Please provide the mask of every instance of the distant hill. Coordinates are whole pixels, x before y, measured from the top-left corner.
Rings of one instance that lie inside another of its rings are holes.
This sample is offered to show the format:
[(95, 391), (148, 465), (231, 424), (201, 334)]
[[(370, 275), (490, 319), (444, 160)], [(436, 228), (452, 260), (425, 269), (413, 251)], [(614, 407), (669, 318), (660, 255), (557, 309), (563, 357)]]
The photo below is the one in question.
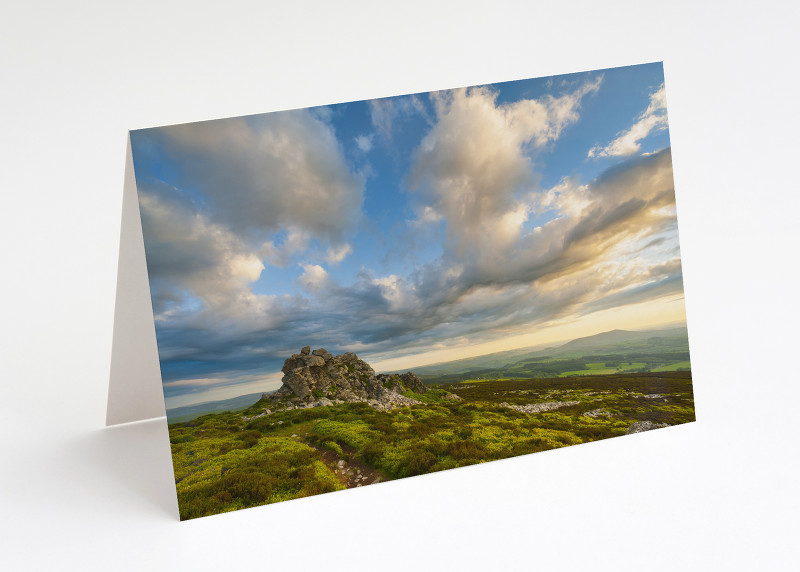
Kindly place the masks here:
[(548, 353), (554, 356), (563, 356), (580, 354), (587, 355), (624, 351), (630, 351), (635, 349), (664, 351), (670, 349), (675, 350), (688, 349), (688, 335), (686, 327), (640, 331), (615, 330), (573, 340), (556, 348), (543, 349), (543, 353)]
[(233, 411), (246, 409), (258, 401), (263, 393), (259, 392), (224, 400), (206, 402), (188, 406), (179, 407), (167, 410), (167, 419), (168, 423), (182, 422), (190, 421), (198, 417), (211, 413), (219, 413), (225, 411)]
[(508, 378), (540, 378), (573, 375), (608, 373), (615, 371), (645, 371), (671, 369), (688, 369), (689, 353), (687, 328), (682, 327), (642, 331), (615, 330), (573, 340), (558, 346), (542, 348), (524, 348), (414, 368), (414, 372), (426, 383), (450, 383), (471, 379)]
[[(455, 383), (472, 379), (511, 379), (546, 378), (580, 375), (598, 375), (615, 372), (670, 371), (689, 369), (688, 330), (684, 327), (642, 331), (615, 330), (577, 339), (552, 347), (537, 346), (506, 351), (414, 368), (413, 372), (426, 384)], [(205, 414), (246, 409), (258, 401), (263, 393), (253, 393), (230, 399), (206, 402), (167, 410), (168, 423), (190, 421)]]

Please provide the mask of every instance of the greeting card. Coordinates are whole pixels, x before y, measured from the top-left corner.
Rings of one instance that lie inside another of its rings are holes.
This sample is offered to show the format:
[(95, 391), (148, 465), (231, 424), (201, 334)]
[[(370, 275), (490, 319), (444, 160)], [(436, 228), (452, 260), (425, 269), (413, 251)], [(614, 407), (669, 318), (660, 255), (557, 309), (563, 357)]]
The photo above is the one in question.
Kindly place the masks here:
[(109, 423), (156, 415), (166, 409), (181, 519), (187, 519), (574, 445), (694, 421), (694, 411), (663, 68), (657, 63), (131, 131), (109, 414)]

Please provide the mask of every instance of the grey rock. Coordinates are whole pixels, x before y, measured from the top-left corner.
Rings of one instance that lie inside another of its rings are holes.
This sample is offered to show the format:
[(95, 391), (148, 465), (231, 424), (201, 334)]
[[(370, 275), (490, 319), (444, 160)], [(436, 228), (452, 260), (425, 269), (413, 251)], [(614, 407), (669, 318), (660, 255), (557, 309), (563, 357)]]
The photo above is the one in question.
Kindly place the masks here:
[(403, 374), (379, 374), (377, 378), (385, 388), (393, 388), (400, 392), (409, 390), (418, 393), (424, 393), (429, 390), (420, 379), (419, 377), (411, 372), (407, 372)]
[(540, 403), (525, 405), (514, 405), (504, 402), (500, 403), (499, 406), (511, 409), (524, 413), (540, 413), (578, 404), (580, 401), (564, 401), (562, 402), (554, 402)]
[(604, 417), (609, 417), (614, 416), (610, 412), (602, 408), (598, 408), (587, 412), (582, 415), (593, 418)]
[(665, 423), (655, 423), (649, 420), (632, 423), (628, 428), (625, 434), (633, 434), (660, 428), (666, 427), (669, 425)]
[(329, 352), (323, 348), (321, 348), (313, 350), (312, 355), (318, 356), (323, 358), (325, 362), (331, 361), (333, 359), (333, 355)]
[(310, 372), (305, 368), (296, 368), (283, 377), (282, 381), (292, 392), (296, 396), (301, 398), (301, 399), (311, 395), (311, 379)]
[(335, 357), (323, 347), (310, 352), (310, 346), (305, 346), (300, 352), (286, 359), (282, 368), (283, 376), (281, 388), (270, 396), (273, 401), (280, 401), (286, 408), (327, 406), (335, 403), (350, 402), (366, 402), (377, 409), (383, 409), (418, 404), (417, 400), (404, 396), (405, 392), (425, 393), (428, 389), (416, 375), (411, 372), (400, 374), (384, 374), (376, 375), (372, 367), (351, 351)]
[(417, 375), (409, 371), (399, 376), (402, 381), (402, 383), (406, 388), (411, 390), (417, 393), (423, 393), (427, 392), (428, 388), (424, 384)]

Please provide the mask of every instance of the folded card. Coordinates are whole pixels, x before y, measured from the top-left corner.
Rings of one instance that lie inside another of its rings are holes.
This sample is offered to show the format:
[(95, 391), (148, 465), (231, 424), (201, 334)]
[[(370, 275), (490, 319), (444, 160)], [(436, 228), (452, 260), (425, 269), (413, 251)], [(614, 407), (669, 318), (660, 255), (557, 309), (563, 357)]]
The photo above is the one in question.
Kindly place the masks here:
[(663, 68), (657, 63), (131, 131), (108, 417), (109, 424), (167, 413), (181, 519), (186, 519), (525, 454), (693, 421), (694, 411)]

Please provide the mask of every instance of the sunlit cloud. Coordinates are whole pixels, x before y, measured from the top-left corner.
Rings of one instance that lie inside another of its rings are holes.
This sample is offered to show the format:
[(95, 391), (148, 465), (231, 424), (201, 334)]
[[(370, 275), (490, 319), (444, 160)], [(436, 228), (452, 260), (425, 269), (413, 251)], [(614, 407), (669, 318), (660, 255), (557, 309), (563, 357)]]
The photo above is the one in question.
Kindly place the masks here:
[(638, 117), (636, 122), (627, 130), (622, 133), (605, 147), (595, 146), (588, 151), (588, 157), (598, 157), (629, 156), (639, 151), (641, 147), (640, 142), (648, 136), (653, 130), (666, 129), (667, 123), (666, 92), (663, 83), (657, 90), (650, 95), (650, 102), (646, 110)]

